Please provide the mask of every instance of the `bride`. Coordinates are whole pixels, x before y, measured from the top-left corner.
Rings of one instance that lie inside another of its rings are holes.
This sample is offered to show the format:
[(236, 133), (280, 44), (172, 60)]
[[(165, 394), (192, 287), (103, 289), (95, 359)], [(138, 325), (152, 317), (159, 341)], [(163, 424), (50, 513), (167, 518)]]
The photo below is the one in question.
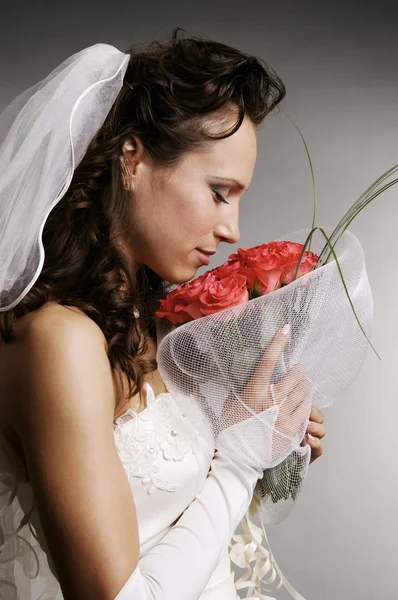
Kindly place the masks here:
[[(0, 385), (1, 480), (5, 511), (0, 514), (0, 597), (6, 600), (114, 600), (236, 600), (237, 594), (227, 549), (233, 534), (249, 507), (261, 470), (236, 462), (197, 433), (163, 383), (155, 364), (159, 324), (153, 313), (167, 285), (191, 280), (222, 242), (235, 245), (239, 239), (239, 208), (252, 177), (257, 152), (256, 129), (285, 96), (283, 83), (262, 61), (220, 43), (184, 37), (175, 29), (170, 40), (123, 53), (105, 44), (94, 45), (68, 58), (44, 80), (17, 98), (1, 116), (0, 177)], [(309, 417), (297, 391), (305, 384), (304, 370), (296, 369), (275, 386), (275, 394), (287, 388), (303, 420)], [(312, 448), (312, 461), (322, 454), (323, 415), (312, 408), (305, 440)], [(275, 365), (288, 339), (286, 329), (275, 336), (265, 355), (268, 362)], [(265, 403), (271, 391), (264, 389)]]

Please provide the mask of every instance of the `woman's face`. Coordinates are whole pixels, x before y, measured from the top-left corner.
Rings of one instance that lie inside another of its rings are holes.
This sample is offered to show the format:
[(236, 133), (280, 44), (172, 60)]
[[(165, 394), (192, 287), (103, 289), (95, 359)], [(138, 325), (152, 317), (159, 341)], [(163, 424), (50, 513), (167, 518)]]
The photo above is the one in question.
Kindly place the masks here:
[(215, 253), (220, 242), (235, 244), (239, 241), (239, 200), (251, 181), (257, 154), (256, 128), (249, 119), (245, 118), (240, 128), (230, 137), (215, 141), (203, 149), (185, 153), (176, 166), (160, 169), (154, 166), (145, 154), (141, 143), (135, 139), (134, 143), (126, 142), (123, 161), (128, 157), (130, 173), (129, 185), (132, 192), (131, 223), (128, 247), (134, 269), (146, 264), (162, 278), (173, 283), (181, 283), (192, 279), (200, 267), (206, 264), (206, 259), (200, 251)]

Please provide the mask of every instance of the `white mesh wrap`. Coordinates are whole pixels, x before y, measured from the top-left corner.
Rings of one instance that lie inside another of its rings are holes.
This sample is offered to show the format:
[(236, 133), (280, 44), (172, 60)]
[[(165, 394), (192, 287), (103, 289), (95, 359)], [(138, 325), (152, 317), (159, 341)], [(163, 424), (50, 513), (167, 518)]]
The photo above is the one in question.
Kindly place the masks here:
[(90, 142), (103, 123), (122, 86), (129, 56), (106, 44), (96, 44), (69, 57), (43, 80), (17, 97), (0, 116), (0, 310), (5, 310), (16, 305), (35, 283), (43, 267), (44, 255), (41, 238), (44, 225), (49, 213), (66, 192), (72, 179), (73, 171), (82, 159)]
[[(226, 451), (238, 460), (263, 469), (264, 477), (257, 485), (256, 492), (262, 504), (264, 522), (278, 522), (291, 510), (309, 463), (310, 447), (302, 445), (312, 404), (323, 409), (354, 381), (363, 363), (368, 343), (355, 318), (342, 283), (336, 263), (332, 261), (276, 291), (233, 308), (186, 323), (173, 329), (159, 340), (157, 361), (160, 373), (167, 387), (179, 400), (187, 417), (191, 419), (201, 433), (212, 438), (217, 449)], [(345, 232), (335, 249), (351, 299), (365, 331), (369, 336), (373, 317), (373, 304), (361, 244), (351, 232)], [(278, 383), (297, 363), (303, 365), (312, 388), (290, 394), (285, 398), (278, 398), (275, 406), (268, 398), (269, 382)], [(273, 337), (287, 323), (291, 323), (291, 337), (273, 373), (266, 365), (253, 377), (254, 370)], [(326, 242), (318, 230), (313, 238), (311, 250), (319, 255)], [(304, 243), (309, 229), (284, 236), (285, 240)]]

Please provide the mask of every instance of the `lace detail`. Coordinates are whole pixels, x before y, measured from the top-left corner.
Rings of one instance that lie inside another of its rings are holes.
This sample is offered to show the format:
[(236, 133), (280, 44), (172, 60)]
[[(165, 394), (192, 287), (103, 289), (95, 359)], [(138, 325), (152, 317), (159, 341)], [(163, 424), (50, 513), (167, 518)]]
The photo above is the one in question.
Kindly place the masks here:
[[(156, 489), (164, 491), (173, 492), (177, 491), (177, 486), (163, 479), (158, 476), (159, 467), (156, 461), (161, 455), (165, 460), (182, 461), (188, 453), (196, 454), (199, 450), (198, 434), (186, 417), (181, 412), (178, 406), (169, 393), (162, 393), (155, 396), (150, 384), (144, 383), (147, 394), (147, 408), (138, 413), (133, 409), (129, 409), (116, 420), (114, 432), (115, 441), (119, 456), (130, 483), (132, 477), (142, 478), (142, 485), (148, 485), (148, 494), (154, 493)], [(132, 419), (134, 420), (131, 428), (123, 426)]]

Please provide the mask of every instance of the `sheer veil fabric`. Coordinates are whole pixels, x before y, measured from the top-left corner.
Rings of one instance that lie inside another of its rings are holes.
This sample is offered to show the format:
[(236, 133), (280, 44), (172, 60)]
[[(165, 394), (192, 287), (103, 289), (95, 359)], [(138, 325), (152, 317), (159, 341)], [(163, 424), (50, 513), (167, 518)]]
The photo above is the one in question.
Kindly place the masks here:
[(70, 184), (74, 170), (82, 159), (90, 142), (103, 123), (121, 89), (130, 56), (107, 44), (96, 44), (71, 56), (50, 73), (45, 79), (19, 95), (0, 116), (0, 310), (4, 311), (17, 305), (37, 280), (44, 262), (44, 252), (41, 239), (44, 224), (51, 210), (62, 199)]

